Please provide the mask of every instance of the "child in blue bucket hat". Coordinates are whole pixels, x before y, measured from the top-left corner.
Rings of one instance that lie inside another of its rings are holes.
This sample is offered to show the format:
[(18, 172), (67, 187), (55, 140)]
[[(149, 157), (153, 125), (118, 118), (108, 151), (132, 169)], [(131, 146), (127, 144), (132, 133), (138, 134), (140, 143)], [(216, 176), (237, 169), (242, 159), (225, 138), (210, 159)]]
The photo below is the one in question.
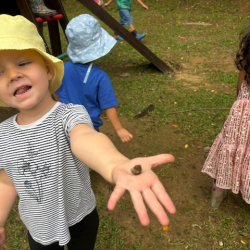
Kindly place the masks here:
[(88, 112), (92, 120), (95, 129), (99, 132), (99, 127), (104, 124), (100, 118), (103, 110), (105, 110), (108, 118), (111, 122), (121, 140), (125, 143), (130, 141), (133, 137), (121, 124), (118, 117), (117, 112), (115, 107), (118, 103), (108, 75), (100, 68), (92, 63), (97, 59), (109, 53), (112, 48), (116, 44), (116, 40), (100, 27), (98, 20), (87, 14), (82, 14), (72, 19), (67, 26), (65, 32), (69, 42), (67, 53), (71, 61), (65, 63), (65, 72), (61, 87), (55, 92), (55, 98), (66, 104), (70, 103), (84, 105)]

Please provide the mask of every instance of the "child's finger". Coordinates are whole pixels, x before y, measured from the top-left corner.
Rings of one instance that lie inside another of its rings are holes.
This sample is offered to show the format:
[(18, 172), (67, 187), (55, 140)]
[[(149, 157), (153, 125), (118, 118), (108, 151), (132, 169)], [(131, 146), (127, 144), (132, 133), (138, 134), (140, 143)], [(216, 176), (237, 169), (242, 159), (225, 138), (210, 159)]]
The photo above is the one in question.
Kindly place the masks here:
[(157, 198), (154, 193), (153, 193), (151, 189), (147, 189), (143, 191), (142, 194), (145, 201), (151, 210), (156, 216), (161, 224), (164, 226), (168, 225), (169, 223), (169, 219), (161, 204), (159, 202)]
[(152, 169), (158, 166), (163, 164), (172, 162), (174, 161), (174, 157), (172, 155), (168, 154), (160, 154), (158, 155), (152, 156), (144, 158), (146, 161), (147, 159), (147, 163), (150, 164)]
[(176, 209), (171, 199), (167, 193), (163, 185), (159, 182), (158, 182), (153, 185), (152, 186), (151, 188), (154, 193), (163, 206), (167, 209), (169, 213), (174, 214), (176, 211)]
[(126, 138), (126, 142), (127, 142), (131, 141), (132, 138), (129, 134)]
[(140, 221), (142, 225), (146, 226), (150, 223), (149, 219), (145, 205), (143, 201), (143, 198), (140, 192), (136, 191), (132, 191), (134, 192), (130, 192), (131, 198), (135, 209), (138, 215)]
[(123, 196), (126, 190), (126, 189), (120, 186), (115, 186), (115, 187), (109, 199), (108, 204), (108, 206), (107, 204), (109, 210), (113, 210), (115, 207), (120, 198)]

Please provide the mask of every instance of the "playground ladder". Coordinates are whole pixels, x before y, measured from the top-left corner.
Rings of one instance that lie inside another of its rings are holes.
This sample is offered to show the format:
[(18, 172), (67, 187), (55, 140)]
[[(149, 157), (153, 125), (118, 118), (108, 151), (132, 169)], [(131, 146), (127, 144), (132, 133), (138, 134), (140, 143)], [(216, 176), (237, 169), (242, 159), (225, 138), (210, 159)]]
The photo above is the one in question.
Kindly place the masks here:
[(51, 53), (48, 47), (45, 39), (43, 35), (43, 22), (47, 22), (48, 24), (49, 33), (52, 53), (52, 55), (57, 56), (61, 55), (62, 53), (61, 41), (60, 36), (58, 22), (59, 22), (61, 26), (64, 33), (65, 35), (65, 30), (68, 23), (68, 19), (63, 7), (63, 6), (60, 0), (44, 0), (46, 7), (57, 11), (58, 15), (52, 17), (44, 18), (36, 17), (32, 10), (30, 6), (29, 0), (16, 0), (16, 2), (19, 8), (22, 15), (36, 25), (39, 33), (43, 39), (46, 45), (47, 52), (51, 54)]

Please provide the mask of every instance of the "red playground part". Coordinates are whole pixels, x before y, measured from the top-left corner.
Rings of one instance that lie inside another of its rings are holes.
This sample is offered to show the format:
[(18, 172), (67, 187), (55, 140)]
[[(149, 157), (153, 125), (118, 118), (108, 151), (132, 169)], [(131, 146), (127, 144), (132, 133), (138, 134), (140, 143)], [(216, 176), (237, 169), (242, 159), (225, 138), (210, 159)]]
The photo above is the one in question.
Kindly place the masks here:
[(44, 18), (38, 17), (37, 16), (36, 21), (39, 23), (55, 20), (62, 19), (63, 17), (63, 15), (61, 14), (57, 14), (57, 15), (50, 17)]

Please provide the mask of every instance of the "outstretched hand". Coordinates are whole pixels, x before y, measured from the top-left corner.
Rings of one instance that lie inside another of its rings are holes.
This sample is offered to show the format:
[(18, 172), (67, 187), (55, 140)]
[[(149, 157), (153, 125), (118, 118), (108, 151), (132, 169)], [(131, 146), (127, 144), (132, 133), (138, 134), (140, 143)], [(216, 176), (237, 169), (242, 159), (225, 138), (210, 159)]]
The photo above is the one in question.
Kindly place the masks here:
[[(130, 193), (133, 204), (142, 225), (146, 226), (150, 223), (146, 208), (144, 203), (144, 201), (156, 216), (161, 224), (165, 226), (169, 224), (169, 220), (164, 208), (173, 215), (176, 211), (175, 207), (164, 187), (152, 169), (160, 165), (174, 161), (174, 156), (167, 154), (161, 154), (163, 155), (150, 156), (152, 157), (137, 158), (133, 159), (120, 165), (115, 168), (112, 173), (113, 179), (116, 185), (115, 189), (112, 193), (108, 202), (108, 209), (113, 210), (119, 200), (124, 194), (126, 190)], [(141, 174), (137, 175), (133, 175), (130, 170), (136, 165), (142, 165), (142, 170)]]
[(4, 249), (7, 249), (7, 245), (5, 241), (5, 237), (6, 239), (5, 234), (5, 228), (4, 227), (0, 227), (0, 250), (2, 246)]

